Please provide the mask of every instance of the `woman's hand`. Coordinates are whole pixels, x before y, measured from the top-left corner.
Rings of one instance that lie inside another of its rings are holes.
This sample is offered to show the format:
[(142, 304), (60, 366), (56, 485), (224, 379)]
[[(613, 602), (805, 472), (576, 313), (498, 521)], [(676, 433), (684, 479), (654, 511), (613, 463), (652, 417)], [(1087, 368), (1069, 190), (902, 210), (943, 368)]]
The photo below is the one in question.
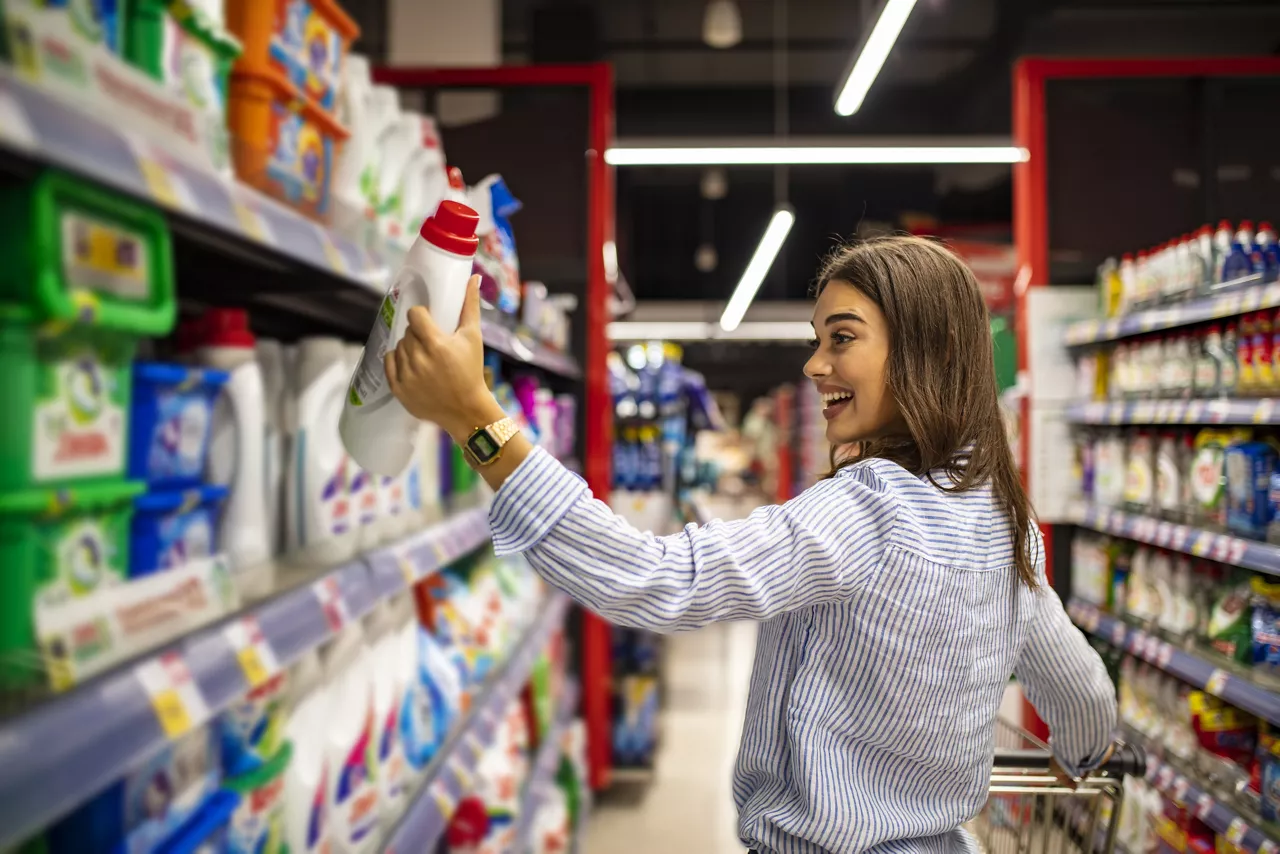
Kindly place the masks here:
[(440, 425), (457, 441), (462, 442), (476, 429), (502, 419), (503, 412), (485, 383), (483, 364), (483, 344), (480, 321), (479, 275), (470, 279), (457, 331), (451, 334), (441, 330), (425, 307), (415, 306), (408, 311), (408, 329), (396, 348), (385, 357), (385, 370), (392, 393), (414, 417)]

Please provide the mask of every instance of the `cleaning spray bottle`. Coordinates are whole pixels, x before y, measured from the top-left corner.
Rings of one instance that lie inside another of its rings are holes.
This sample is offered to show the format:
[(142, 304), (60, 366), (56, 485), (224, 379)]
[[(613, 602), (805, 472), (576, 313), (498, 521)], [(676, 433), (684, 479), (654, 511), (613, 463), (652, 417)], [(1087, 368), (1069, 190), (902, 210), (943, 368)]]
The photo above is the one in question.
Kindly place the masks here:
[(414, 453), (414, 443), (420, 429), (419, 423), (392, 395), (385, 375), (384, 358), (397, 345), (407, 329), (409, 309), (417, 304), (427, 306), (436, 324), (446, 332), (456, 331), (478, 242), (475, 234), (478, 218), (474, 211), (456, 202), (443, 201), (434, 215), (423, 222), (419, 235), (406, 256), (403, 268), (393, 281), (378, 312), (360, 362), (352, 377), (339, 428), (345, 447), (361, 468), (379, 475), (394, 475), (404, 472)]
[(218, 540), (230, 559), (237, 587), (243, 599), (256, 599), (268, 594), (274, 585), (270, 556), (265, 494), (262, 485), (265, 403), (262, 374), (255, 356), (255, 341), (244, 309), (211, 309), (204, 315), (197, 358), (202, 364), (229, 372), (230, 376), (215, 405), (208, 456), (206, 478), (209, 483), (230, 488), (219, 524)]

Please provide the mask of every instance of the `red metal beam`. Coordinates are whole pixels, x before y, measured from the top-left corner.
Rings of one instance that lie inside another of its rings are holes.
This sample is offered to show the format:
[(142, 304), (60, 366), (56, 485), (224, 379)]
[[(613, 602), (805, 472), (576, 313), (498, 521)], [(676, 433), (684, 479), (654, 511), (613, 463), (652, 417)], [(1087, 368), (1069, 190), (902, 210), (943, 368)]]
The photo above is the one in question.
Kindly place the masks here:
[[(608, 385), (607, 354), (610, 346), (606, 334), (610, 287), (604, 265), (604, 244), (614, 239), (615, 212), (613, 172), (603, 156), (614, 140), (614, 87), (612, 67), (605, 63), (586, 64), (509, 66), (479, 68), (379, 67), (372, 71), (376, 83), (408, 88), (438, 88), (587, 87), (589, 99), (587, 167), (587, 261), (585, 362), (584, 366), (585, 480), (595, 496), (606, 500), (611, 486), (612, 403)], [(593, 613), (582, 614), (581, 703), (588, 734), (587, 742), (590, 783), (596, 790), (609, 786), (611, 768), (612, 698), (611, 630), (608, 624)]]

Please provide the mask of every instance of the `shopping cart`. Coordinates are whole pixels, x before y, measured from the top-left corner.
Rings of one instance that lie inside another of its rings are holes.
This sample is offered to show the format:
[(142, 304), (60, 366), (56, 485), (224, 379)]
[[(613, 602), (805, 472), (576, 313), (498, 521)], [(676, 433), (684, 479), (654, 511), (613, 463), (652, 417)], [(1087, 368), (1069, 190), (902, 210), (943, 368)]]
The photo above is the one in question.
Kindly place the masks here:
[(1051, 753), (1048, 746), (1029, 733), (1003, 720), (998, 722), (997, 745), (988, 800), (981, 813), (967, 827), (987, 854), (1059, 854), (1063, 852), (1082, 852), (1086, 854), (1112, 854), (1123, 801), (1125, 776), (1142, 776), (1145, 772), (1145, 757), (1140, 748), (1126, 743), (1118, 744), (1110, 761), (1075, 787), (1064, 786), (1050, 771)]

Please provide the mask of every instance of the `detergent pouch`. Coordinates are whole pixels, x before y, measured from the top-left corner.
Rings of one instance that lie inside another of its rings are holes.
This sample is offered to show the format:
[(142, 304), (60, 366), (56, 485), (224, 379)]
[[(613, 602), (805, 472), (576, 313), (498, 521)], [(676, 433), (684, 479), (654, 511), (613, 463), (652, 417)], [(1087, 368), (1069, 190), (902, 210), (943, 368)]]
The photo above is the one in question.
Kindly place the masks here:
[(1226, 502), (1227, 525), (1231, 532), (1254, 539), (1265, 539), (1271, 519), (1271, 507), (1269, 495), (1271, 475), (1276, 471), (1277, 452), (1269, 443), (1258, 441), (1246, 441), (1232, 443), (1226, 450), (1225, 466), (1227, 491)]
[(1250, 622), (1250, 605), (1252, 597), (1251, 574), (1243, 570), (1232, 570), (1224, 579), (1215, 596), (1209, 619), (1208, 636), (1211, 646), (1220, 653), (1239, 663), (1246, 664), (1252, 660), (1252, 640)]

